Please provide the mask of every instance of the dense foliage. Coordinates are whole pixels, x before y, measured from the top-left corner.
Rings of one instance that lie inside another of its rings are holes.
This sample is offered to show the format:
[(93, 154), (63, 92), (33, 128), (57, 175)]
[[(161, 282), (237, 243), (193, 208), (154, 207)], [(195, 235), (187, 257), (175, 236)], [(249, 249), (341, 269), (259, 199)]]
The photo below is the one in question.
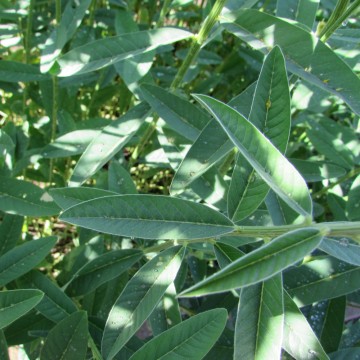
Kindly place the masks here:
[(360, 176), (360, 61), (359, 0), (218, 0), (214, 1), (160, 0), (0, 0), (0, 94), (0, 359), (8, 360), (8, 348), (20, 345), (30, 360), (149, 359), (355, 359), (360, 357)]

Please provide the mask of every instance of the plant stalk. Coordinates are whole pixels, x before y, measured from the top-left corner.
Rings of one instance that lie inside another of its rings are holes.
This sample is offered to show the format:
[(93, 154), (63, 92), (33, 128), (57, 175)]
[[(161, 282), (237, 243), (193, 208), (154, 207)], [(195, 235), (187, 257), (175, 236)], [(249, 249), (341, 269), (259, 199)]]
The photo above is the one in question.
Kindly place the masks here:
[(160, 12), (158, 20), (156, 24), (156, 28), (163, 26), (165, 17), (168, 12), (172, 1), (170, 0), (164, 0), (164, 2)]

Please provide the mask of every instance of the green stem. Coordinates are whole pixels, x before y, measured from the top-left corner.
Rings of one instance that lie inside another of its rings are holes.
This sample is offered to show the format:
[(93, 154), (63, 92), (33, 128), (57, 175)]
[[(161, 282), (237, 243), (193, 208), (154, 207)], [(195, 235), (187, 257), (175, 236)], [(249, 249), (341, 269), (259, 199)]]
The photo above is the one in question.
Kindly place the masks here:
[(255, 238), (273, 238), (281, 235), (290, 231), (306, 227), (311, 227), (316, 228), (320, 230), (328, 230), (328, 236), (344, 237), (348, 236), (349, 237), (358, 236), (360, 233), (360, 222), (325, 222), (321, 223), (294, 225), (288, 225), (268, 227), (269, 226), (237, 226), (235, 231), (230, 234), (226, 236), (254, 237)]
[(92, 2), (90, 8), (89, 22), (89, 26), (92, 28), (94, 26), (95, 20), (95, 12), (97, 0), (92, 0)]
[(360, 168), (355, 168), (345, 175), (341, 177), (335, 182), (323, 188), (317, 192), (313, 193), (312, 196), (313, 198), (317, 197), (317, 198), (327, 193), (327, 191), (340, 184), (346, 181), (359, 174), (360, 174)]
[(325, 26), (322, 29), (319, 34), (319, 38), (325, 43), (339, 26), (340, 27), (343, 22), (351, 15), (360, 4), (360, 0), (356, 0), (347, 8), (349, 0), (339, 0), (333, 12)]
[(160, 12), (158, 20), (156, 24), (156, 28), (163, 26), (165, 17), (168, 12), (172, 1), (170, 0), (164, 0), (164, 2)]
[[(51, 141), (52, 143), (55, 139), (56, 135), (57, 122), (58, 102), (58, 78), (55, 76), (52, 77), (53, 91), (53, 99), (51, 119)], [(49, 183), (53, 182), (52, 181), (53, 163), (53, 159), (50, 159), (49, 170)]]
[(226, 175), (234, 160), (238, 151), (237, 148), (232, 149), (230, 152), (226, 157), (222, 164), (219, 168), (219, 172), (221, 176), (222, 176)]
[(153, 253), (157, 253), (163, 250), (173, 246), (174, 244), (174, 242), (169, 240), (165, 242), (163, 242), (163, 243), (142, 249), (144, 253), (144, 254)]
[(61, 19), (61, 0), (56, 0), (55, 5), (55, 10), (56, 12), (55, 17), (56, 25), (58, 25), (60, 23)]

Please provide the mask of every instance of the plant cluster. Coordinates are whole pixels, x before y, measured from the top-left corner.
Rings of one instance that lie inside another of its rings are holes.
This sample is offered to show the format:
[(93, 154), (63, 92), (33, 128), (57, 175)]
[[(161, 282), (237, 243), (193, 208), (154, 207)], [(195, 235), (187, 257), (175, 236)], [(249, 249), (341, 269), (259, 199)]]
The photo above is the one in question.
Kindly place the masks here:
[(0, 0), (0, 102), (0, 359), (9, 359), (8, 348), (20, 345), (29, 360), (140, 359), (322, 359), (355, 359), (360, 357), (360, 141), (360, 47), (359, 0), (218, 0), (214, 1), (162, 0)]

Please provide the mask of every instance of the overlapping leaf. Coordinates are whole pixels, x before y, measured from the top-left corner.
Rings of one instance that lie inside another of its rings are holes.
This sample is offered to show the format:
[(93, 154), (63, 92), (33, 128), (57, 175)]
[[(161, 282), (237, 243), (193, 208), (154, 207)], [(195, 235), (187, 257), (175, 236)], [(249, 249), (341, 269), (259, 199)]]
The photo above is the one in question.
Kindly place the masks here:
[(128, 283), (113, 306), (106, 323), (102, 343), (102, 354), (106, 360), (112, 359), (121, 349), (134, 334), (151, 313), (165, 292), (168, 287), (174, 280), (180, 267), (182, 259), (184, 255), (185, 249), (179, 246), (175, 246), (160, 253), (140, 269)]
[(217, 236), (233, 231), (233, 223), (222, 214), (206, 206), (189, 201), (165, 196), (141, 195), (119, 195), (100, 198), (81, 203), (63, 212), (60, 218), (64, 221), (94, 230), (116, 235), (152, 239), (194, 239)]
[(220, 271), (200, 282), (182, 292), (179, 296), (189, 297), (221, 292), (254, 284), (267, 279), (285, 269), (301, 259), (319, 245), (320, 242), (326, 231), (322, 231), (312, 228), (304, 228), (298, 230), (292, 231), (276, 238), (269, 243), (251, 252), (228, 265)]
[(77, 75), (93, 71), (115, 63), (152, 50), (160, 46), (169, 44), (192, 37), (193, 33), (180, 29), (169, 27), (145, 31), (141, 31), (94, 41), (74, 49), (59, 58), (56, 62), (59, 68), (58, 76), (66, 76)]
[(227, 133), (229, 137), (242, 154), (266, 183), (292, 208), (300, 214), (309, 217), (312, 213), (312, 204), (309, 192), (305, 181), (293, 166), (267, 138), (253, 125), (243, 117), (240, 113), (223, 103), (210, 97), (203, 95), (193, 95), (197, 100), (204, 105), (209, 112), (213, 115)]

